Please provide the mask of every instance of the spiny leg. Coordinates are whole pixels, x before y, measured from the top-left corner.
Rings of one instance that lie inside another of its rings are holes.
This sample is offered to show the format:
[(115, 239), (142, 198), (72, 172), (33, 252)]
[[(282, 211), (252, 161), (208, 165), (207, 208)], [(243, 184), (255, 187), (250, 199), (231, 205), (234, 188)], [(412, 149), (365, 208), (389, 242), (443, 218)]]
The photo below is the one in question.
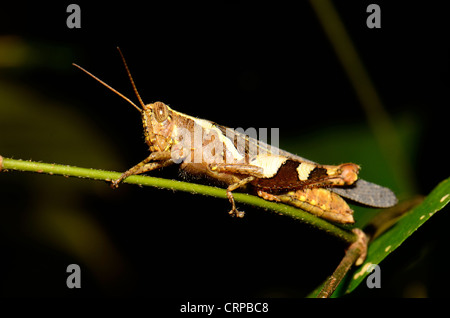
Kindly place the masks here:
[[(169, 165), (173, 163), (171, 159), (171, 152), (160, 152), (155, 152), (151, 153), (148, 157), (122, 174), (118, 179), (112, 181), (112, 187), (117, 188), (120, 182), (121, 182), (125, 179), (130, 176), (139, 174), (164, 167)], [(155, 160), (158, 162), (149, 162)]]
[(233, 191), (237, 189), (254, 180), (255, 178), (252, 176), (245, 178), (236, 183), (230, 185), (227, 189), (227, 196), (232, 206), (232, 208), (229, 213), (230, 215), (235, 216), (240, 218), (244, 217), (245, 213), (241, 211), (238, 211), (236, 207), (234, 198), (232, 192)]

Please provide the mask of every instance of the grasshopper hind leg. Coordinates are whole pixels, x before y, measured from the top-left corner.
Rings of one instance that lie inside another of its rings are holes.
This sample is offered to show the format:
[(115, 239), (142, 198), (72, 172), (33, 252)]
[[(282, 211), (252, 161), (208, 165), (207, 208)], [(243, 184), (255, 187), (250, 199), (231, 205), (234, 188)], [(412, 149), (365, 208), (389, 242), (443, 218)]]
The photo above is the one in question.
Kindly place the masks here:
[(293, 191), (283, 194), (275, 195), (260, 190), (256, 193), (265, 200), (279, 202), (287, 204), (301, 209), (329, 221), (344, 224), (350, 224), (354, 223), (353, 212), (345, 201), (336, 194), (325, 189), (319, 188), (315, 188), (311, 189), (308, 189)]

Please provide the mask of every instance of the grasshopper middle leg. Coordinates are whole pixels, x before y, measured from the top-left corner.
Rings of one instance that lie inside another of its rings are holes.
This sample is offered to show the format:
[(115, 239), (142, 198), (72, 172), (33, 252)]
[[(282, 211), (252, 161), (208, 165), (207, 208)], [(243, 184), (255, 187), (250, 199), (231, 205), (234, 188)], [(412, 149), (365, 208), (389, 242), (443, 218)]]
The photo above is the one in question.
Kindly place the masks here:
[(221, 173), (225, 173), (247, 175), (247, 176), (239, 181), (228, 186), (227, 191), (227, 196), (232, 206), (232, 208), (229, 213), (233, 216), (242, 218), (244, 216), (244, 212), (237, 210), (232, 192), (237, 189), (244, 186), (257, 178), (262, 176), (263, 169), (259, 167), (253, 165), (243, 164), (233, 164), (219, 163), (209, 165), (209, 169), (214, 172)]
[(232, 206), (232, 208), (229, 212), (230, 215), (235, 216), (240, 218), (244, 217), (245, 213), (242, 211), (237, 210), (232, 192), (233, 191), (241, 187), (254, 180), (254, 179), (253, 175), (249, 177), (245, 178), (236, 183), (230, 185), (227, 189), (227, 196)]

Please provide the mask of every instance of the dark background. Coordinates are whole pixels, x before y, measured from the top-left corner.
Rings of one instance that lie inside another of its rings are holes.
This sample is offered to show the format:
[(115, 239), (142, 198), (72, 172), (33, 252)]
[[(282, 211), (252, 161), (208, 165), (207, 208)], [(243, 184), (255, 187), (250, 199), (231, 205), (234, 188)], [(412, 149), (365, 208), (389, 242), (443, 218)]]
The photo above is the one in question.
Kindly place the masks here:
[[(139, 115), (131, 106), (71, 65), (76, 62), (136, 102), (135, 97), (116, 48), (122, 49), (144, 102), (164, 101), (176, 110), (231, 127), (280, 128), (281, 147), (305, 157), (326, 164), (352, 161), (362, 165), (362, 178), (391, 187), (402, 200), (418, 193), (426, 195), (448, 175), (446, 113), (449, 82), (449, 48), (445, 8), (423, 2), (397, 1), (376, 1), (382, 12), (382, 29), (367, 29), (366, 24), (368, 1), (336, 1), (335, 5), (402, 141), (412, 182), (407, 189), (390, 177), (392, 169), (374, 138), (355, 92), (309, 2), (285, 3), (144, 4), (140, 2), (108, 3), (77, 2), (81, 8), (81, 29), (68, 29), (66, 25), (68, 1), (55, 4), (23, 4), (1, 9), (0, 20), (0, 155), (7, 157), (123, 171), (148, 156)], [(5, 256), (1, 264), (0, 293), (4, 295), (51, 296), (98, 295), (183, 297), (208, 296), (231, 297), (303, 297), (320, 283), (334, 270), (343, 254), (345, 245), (296, 221), (247, 206), (241, 207), (247, 213), (243, 220), (228, 217), (228, 201), (182, 193), (125, 185), (114, 191), (102, 182), (11, 172), (1, 175), (0, 246)], [(368, 290), (363, 283), (354, 296), (435, 296), (450, 295), (440, 283), (439, 267), (448, 241), (442, 233), (448, 216), (440, 212), (382, 263), (383, 287), (379, 290)], [(70, 290), (65, 287), (66, 267), (73, 262), (82, 267), (82, 289)], [(178, 178), (176, 169), (167, 169), (151, 175)]]

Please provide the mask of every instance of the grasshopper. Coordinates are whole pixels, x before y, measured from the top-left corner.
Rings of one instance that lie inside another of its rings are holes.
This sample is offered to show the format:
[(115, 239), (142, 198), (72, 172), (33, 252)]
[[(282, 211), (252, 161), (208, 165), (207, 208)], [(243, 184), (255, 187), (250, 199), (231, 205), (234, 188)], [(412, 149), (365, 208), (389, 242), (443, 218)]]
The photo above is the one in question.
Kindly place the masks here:
[(255, 194), (266, 200), (285, 203), (302, 209), (327, 220), (339, 223), (354, 223), (353, 211), (342, 197), (373, 207), (385, 208), (396, 204), (397, 200), (393, 192), (389, 189), (357, 178), (360, 166), (352, 163), (337, 165), (321, 165), (255, 139), (238, 131), (207, 120), (197, 118), (175, 111), (163, 102), (157, 102), (146, 104), (142, 101), (122, 52), (118, 48), (133, 89), (139, 101), (141, 108), (125, 96), (80, 66), (72, 64), (126, 100), (141, 113), (146, 143), (149, 147), (150, 155), (145, 159), (125, 172), (116, 180), (112, 181), (112, 187), (117, 188), (121, 181), (132, 175), (140, 174), (178, 163), (181, 170), (189, 175), (205, 178), (227, 188), (227, 196), (231, 204), (230, 215), (243, 218), (244, 212), (237, 210), (232, 192), (238, 189)]

